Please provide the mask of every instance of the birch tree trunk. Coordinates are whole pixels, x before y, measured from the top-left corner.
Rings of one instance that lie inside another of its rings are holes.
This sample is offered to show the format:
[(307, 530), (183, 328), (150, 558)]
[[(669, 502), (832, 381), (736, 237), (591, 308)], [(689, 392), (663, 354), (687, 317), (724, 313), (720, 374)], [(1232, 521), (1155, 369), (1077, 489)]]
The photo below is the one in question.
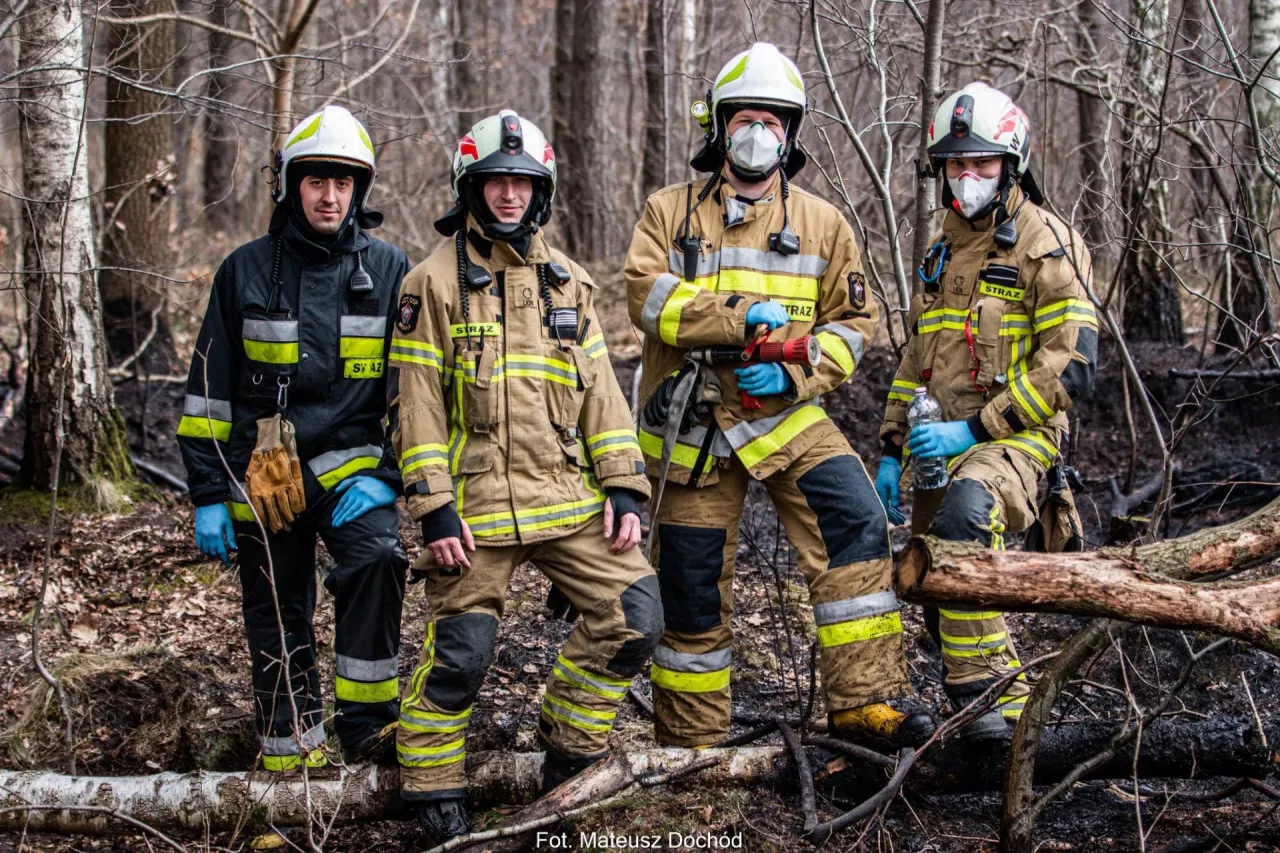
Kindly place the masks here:
[(71, 484), (99, 477), (118, 479), (132, 475), (123, 421), (115, 406), (108, 376), (97, 281), (84, 126), (86, 83), (80, 69), (85, 61), (81, 2), (77, 0), (40, 0), (31, 4), (20, 23), (19, 54), (20, 81), (19, 120), (23, 167), (23, 245), (21, 267), (30, 313), (30, 370), (26, 393), (27, 421), (22, 479), (36, 488), (50, 489), (59, 443), (62, 447), (60, 480)]

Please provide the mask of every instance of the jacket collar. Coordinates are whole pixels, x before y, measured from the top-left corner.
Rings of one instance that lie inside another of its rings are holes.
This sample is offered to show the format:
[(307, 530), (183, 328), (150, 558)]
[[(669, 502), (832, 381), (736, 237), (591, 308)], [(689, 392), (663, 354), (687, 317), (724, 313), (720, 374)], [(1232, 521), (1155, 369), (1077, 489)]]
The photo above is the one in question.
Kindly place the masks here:
[(486, 261), (493, 271), (507, 268), (545, 263), (551, 261), (550, 252), (541, 230), (531, 235), (527, 256), (523, 257), (505, 241), (491, 240), (483, 235), (483, 228), (475, 218), (468, 214), (466, 225), (466, 238), (473, 251)]
[(340, 237), (332, 243), (325, 245), (316, 241), (299, 227), (292, 216), (289, 216), (279, 230), (280, 237), (289, 251), (308, 264), (325, 264), (345, 255), (361, 251), (369, 245), (371, 238), (358, 224), (353, 217)]
[(772, 205), (780, 199), (780, 177), (776, 172), (771, 179), (765, 192), (757, 199), (742, 197), (732, 186), (726, 178), (716, 190), (717, 199), (723, 208), (724, 227), (730, 227), (766, 215), (772, 210)]

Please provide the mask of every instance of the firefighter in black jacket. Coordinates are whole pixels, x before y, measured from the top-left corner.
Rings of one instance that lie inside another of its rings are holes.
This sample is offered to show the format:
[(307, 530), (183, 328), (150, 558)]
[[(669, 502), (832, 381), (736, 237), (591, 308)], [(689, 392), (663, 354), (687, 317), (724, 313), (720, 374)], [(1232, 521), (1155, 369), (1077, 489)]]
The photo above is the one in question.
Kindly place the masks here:
[[(183, 416), (178, 433), (196, 513), (196, 545), (205, 554), (228, 562), (228, 548), (239, 548), (239, 570), (264, 768), (277, 771), (325, 764), (325, 733), (312, 618), (315, 605), (315, 536), (319, 534), (337, 564), (323, 583), (335, 598), (336, 701), (334, 723), (347, 762), (379, 757), (396, 739), (378, 736), (398, 715), (399, 630), (407, 559), (399, 544), (395, 498), (403, 488), (389, 437), (385, 362), (401, 280), (410, 267), (404, 252), (367, 234), (382, 218), (365, 205), (376, 174), (374, 149), (365, 128), (344, 108), (331, 106), (307, 118), (289, 135), (277, 160), (277, 202), (268, 235), (236, 249), (219, 267), (192, 361)], [(282, 650), (276, 603), (286, 646)]]

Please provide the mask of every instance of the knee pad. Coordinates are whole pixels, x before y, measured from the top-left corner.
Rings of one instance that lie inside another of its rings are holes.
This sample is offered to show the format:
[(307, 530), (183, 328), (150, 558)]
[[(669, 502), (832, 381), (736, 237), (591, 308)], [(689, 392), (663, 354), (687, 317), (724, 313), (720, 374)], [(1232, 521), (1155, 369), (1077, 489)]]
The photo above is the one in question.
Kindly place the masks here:
[(450, 712), (462, 711), (473, 703), (493, 659), (498, 620), (487, 613), (468, 613), (439, 620), (436, 624), (434, 663), (424, 685), (423, 692), (430, 701)]
[(887, 520), (873, 485), (855, 456), (839, 455), (821, 462), (798, 479), (797, 487), (816, 518), (820, 534), (828, 553), (828, 570), (858, 562), (889, 557), (890, 552)]
[(658, 573), (661, 590), (661, 598), (666, 626), (674, 630), (691, 633), (701, 633), (721, 624), (721, 599), (719, 583), (722, 572), (727, 533), (724, 529), (665, 524), (658, 525), (659, 547)]
[(995, 500), (978, 479), (959, 479), (952, 482), (929, 529), (929, 533), (943, 540), (956, 541), (976, 541), (988, 547), (993, 544), (992, 511), (995, 506)]
[(610, 671), (622, 677), (632, 677), (638, 674), (652, 651), (661, 639), (664, 629), (663, 608), (661, 602), (657, 576), (649, 575), (636, 581), (623, 592), (620, 601), (627, 629), (637, 632), (642, 636), (626, 640), (607, 665)]

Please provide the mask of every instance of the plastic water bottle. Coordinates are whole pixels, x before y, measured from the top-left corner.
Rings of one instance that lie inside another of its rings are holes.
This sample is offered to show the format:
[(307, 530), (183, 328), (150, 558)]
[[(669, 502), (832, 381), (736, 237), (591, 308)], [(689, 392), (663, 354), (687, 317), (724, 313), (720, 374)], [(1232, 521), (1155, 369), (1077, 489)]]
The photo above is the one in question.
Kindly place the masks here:
[[(939, 457), (927, 459), (912, 457), (913, 485), (918, 490), (934, 490), (944, 488), (949, 480), (946, 457)], [(917, 387), (914, 392), (914, 397), (908, 408), (907, 416), (909, 428), (944, 421), (940, 403), (928, 394), (926, 387)]]

